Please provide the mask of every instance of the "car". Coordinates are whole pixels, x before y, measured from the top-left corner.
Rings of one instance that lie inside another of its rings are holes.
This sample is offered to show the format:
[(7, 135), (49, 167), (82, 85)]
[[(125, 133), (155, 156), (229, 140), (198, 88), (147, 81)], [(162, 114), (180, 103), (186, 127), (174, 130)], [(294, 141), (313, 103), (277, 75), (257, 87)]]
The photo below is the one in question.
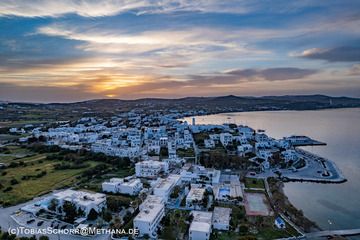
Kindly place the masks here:
[(31, 219), (27, 221), (27, 224), (31, 224), (31, 223), (35, 222), (35, 219)]
[(41, 226), (44, 222), (45, 221), (39, 221), (37, 224), (37, 226)]

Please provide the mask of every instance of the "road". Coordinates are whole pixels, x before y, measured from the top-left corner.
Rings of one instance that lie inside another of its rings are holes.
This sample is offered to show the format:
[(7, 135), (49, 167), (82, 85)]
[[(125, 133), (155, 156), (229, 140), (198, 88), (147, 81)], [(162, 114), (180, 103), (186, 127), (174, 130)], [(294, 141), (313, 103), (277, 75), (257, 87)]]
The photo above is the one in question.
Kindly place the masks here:
[(330, 230), (314, 232), (305, 234), (306, 237), (310, 239), (314, 238), (319, 237), (336, 236), (334, 235), (343, 236), (349, 236), (360, 235), (360, 227), (359, 229), (355, 229), (337, 230)]

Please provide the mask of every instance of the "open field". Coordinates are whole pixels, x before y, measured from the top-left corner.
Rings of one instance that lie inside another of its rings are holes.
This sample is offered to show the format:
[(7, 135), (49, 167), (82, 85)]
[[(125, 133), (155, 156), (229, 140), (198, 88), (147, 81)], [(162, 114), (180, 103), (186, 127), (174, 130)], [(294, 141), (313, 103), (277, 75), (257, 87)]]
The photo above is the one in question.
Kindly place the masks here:
[(11, 146), (6, 146), (7, 151), (5, 152), (0, 153), (0, 162), (3, 163), (9, 163), (14, 160), (28, 161), (39, 160), (38, 158), (41, 156), (32, 156), (32, 155), (36, 154), (25, 148), (22, 148), (18, 146), (13, 146), (15, 145)]
[(240, 232), (217, 232), (216, 239), (221, 240), (232, 240), (237, 239), (235, 240), (248, 239), (260, 239), (265, 240), (270, 239), (285, 238), (295, 236), (299, 236), (299, 234), (294, 228), (287, 224), (285, 229), (277, 229), (274, 225), (275, 216), (271, 216), (269, 217), (256, 217), (256, 221), (250, 219), (245, 223), (242, 224), (242, 226), (246, 226), (247, 231), (243, 231), (240, 227)]
[(248, 188), (259, 188), (264, 189), (265, 187), (263, 179), (251, 178), (245, 178), (245, 187)]
[[(60, 162), (58, 161), (45, 161), (46, 156), (44, 153), (27, 158), (20, 159), (25, 162), (25, 165), (12, 168), (8, 168), (1, 171), (2, 175), (6, 171), (6, 175), (0, 176), (1, 189), (0, 196), (1, 201), (6, 205), (11, 205), (29, 200), (36, 196), (40, 195), (52, 190), (73, 184), (77, 181), (76, 177), (86, 170), (98, 164), (97, 162), (90, 162), (90, 167), (78, 169), (54, 170), (54, 165)], [(31, 176), (27, 179), (23, 179), (27, 176)], [(17, 183), (13, 184), (15, 179)], [(11, 190), (7, 191), (5, 190), (11, 188)], [(41, 176), (44, 172), (45, 174)]]
[(265, 195), (261, 193), (250, 193), (246, 192), (244, 196), (245, 196), (245, 204), (246, 214), (248, 215), (259, 216), (268, 216), (271, 214), (269, 206)]

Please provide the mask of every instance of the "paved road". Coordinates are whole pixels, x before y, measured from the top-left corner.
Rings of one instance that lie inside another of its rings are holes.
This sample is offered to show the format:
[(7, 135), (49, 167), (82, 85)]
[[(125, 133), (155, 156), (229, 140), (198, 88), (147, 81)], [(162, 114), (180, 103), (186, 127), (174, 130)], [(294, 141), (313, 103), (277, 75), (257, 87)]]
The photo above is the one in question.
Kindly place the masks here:
[(360, 229), (348, 229), (346, 230), (331, 230), (314, 232), (305, 234), (306, 237), (312, 239), (310, 238), (322, 237), (338, 235), (343, 236), (347, 236), (360, 235)]

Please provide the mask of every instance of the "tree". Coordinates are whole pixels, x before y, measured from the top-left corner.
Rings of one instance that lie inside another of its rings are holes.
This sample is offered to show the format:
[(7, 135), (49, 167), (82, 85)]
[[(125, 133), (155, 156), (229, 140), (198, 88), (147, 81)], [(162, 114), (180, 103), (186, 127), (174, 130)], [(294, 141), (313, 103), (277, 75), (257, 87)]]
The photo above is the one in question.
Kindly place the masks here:
[(112, 219), (112, 215), (110, 211), (108, 210), (104, 210), (102, 213), (102, 217), (106, 222), (110, 222)]
[(82, 208), (78, 208), (77, 214), (80, 218), (81, 217), (85, 216), (85, 213), (83, 209)]
[(14, 185), (19, 183), (17, 179), (13, 178), (15, 179), (11, 179), (10, 184), (13, 185)]
[(96, 220), (98, 216), (98, 215), (97, 211), (92, 208), (89, 213), (87, 217), (88, 220)]
[(64, 219), (66, 222), (73, 223), (74, 221), (77, 217), (77, 210), (76, 206), (72, 203), (66, 200), (62, 207), (62, 209), (65, 214), (65, 219)]
[(50, 201), (50, 205), (49, 203), (48, 209), (55, 212), (58, 206), (58, 200), (57, 199), (53, 199)]
[(179, 196), (180, 188), (179, 186), (175, 186), (173, 191), (170, 195), (170, 198), (177, 198)]
[(43, 236), (43, 235), (39, 237), (39, 240), (49, 240), (49, 237), (47, 236)]

